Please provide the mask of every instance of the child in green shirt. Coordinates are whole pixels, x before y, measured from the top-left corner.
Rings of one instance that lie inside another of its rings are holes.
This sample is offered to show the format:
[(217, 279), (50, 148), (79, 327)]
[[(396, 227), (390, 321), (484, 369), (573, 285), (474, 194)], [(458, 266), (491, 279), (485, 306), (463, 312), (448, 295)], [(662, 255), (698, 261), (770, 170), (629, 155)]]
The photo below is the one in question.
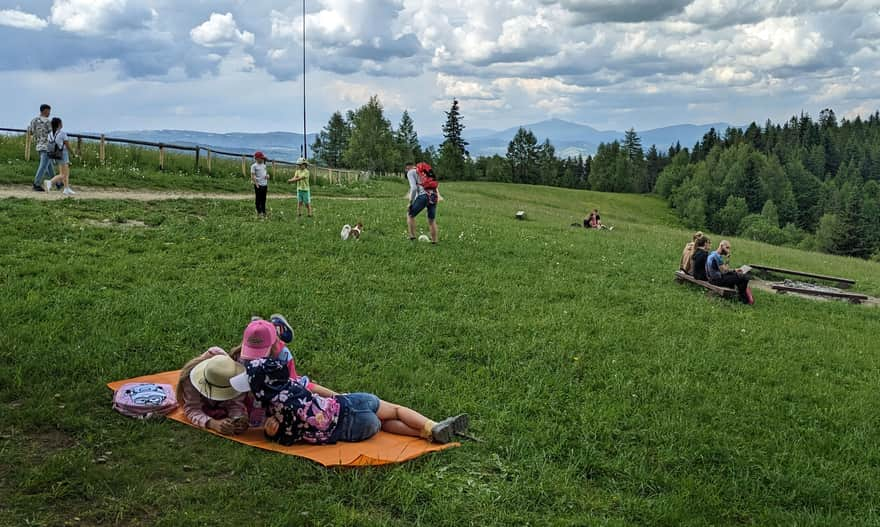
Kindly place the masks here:
[(301, 208), (305, 203), (308, 213), (308, 217), (312, 217), (313, 213), (310, 197), (310, 185), (309, 187), (310, 174), (307, 160), (301, 157), (297, 161), (297, 169), (295, 172), (294, 177), (288, 180), (289, 183), (297, 182), (297, 217), (301, 216)]

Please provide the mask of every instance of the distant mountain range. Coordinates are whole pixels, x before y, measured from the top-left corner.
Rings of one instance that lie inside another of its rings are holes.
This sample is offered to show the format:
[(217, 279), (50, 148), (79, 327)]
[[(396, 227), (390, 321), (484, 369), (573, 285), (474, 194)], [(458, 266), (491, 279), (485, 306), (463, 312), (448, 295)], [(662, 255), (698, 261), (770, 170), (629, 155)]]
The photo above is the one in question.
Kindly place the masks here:
[[(294, 161), (300, 156), (303, 142), (302, 134), (286, 132), (246, 133), (213, 133), (183, 130), (146, 130), (142, 131), (118, 131), (107, 133), (108, 137), (174, 144), (184, 146), (202, 146), (207, 148), (239, 154), (252, 154), (258, 150), (262, 151), (268, 158), (281, 160)], [(317, 134), (307, 134), (307, 143), (310, 148), (314, 142)]]
[[(505, 155), (509, 143), (520, 128), (529, 129), (535, 134), (539, 142), (549, 139), (556, 149), (557, 155), (562, 157), (595, 154), (600, 143), (607, 143), (617, 140), (623, 140), (626, 132), (618, 131), (601, 131), (589, 126), (558, 119), (552, 119), (532, 124), (509, 128), (501, 131), (464, 128), (464, 139), (470, 143), (468, 148), (472, 156)], [(720, 135), (731, 125), (727, 123), (712, 123), (701, 125), (683, 124), (637, 132), (646, 151), (652, 144), (664, 151), (677, 142), (689, 149), (713, 127)], [(427, 136), (420, 139), (423, 146), (438, 145), (443, 141), (442, 136)]]
[[(269, 158), (292, 161), (301, 156), (302, 134), (286, 132), (250, 133), (213, 133), (183, 130), (113, 131), (106, 136), (186, 146), (198, 145), (214, 149), (243, 154), (251, 154), (257, 150), (263, 151)], [(552, 119), (523, 126), (521, 128), (530, 129), (537, 137), (539, 142), (549, 139), (560, 157), (595, 154), (599, 144), (624, 139), (625, 131), (601, 131), (589, 126), (558, 119)], [(702, 125), (683, 124), (644, 131), (637, 131), (646, 151), (652, 144), (664, 151), (678, 141), (685, 147), (692, 147), (712, 127), (721, 134), (731, 125), (724, 123), (711, 123)], [(466, 128), (464, 135), (469, 144), (468, 148), (472, 156), (506, 155), (508, 145), (520, 127), (515, 127), (500, 131), (488, 129)], [(424, 136), (419, 139), (423, 146), (438, 146), (443, 140), (442, 136)], [(307, 141), (309, 147), (313, 144), (316, 134), (308, 134)]]

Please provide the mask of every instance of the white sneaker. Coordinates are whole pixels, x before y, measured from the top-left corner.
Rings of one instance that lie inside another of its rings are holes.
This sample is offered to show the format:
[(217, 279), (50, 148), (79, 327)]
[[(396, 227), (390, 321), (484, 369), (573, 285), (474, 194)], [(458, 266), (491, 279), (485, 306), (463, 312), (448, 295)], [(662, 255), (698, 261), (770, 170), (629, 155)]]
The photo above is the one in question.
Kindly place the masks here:
[(46, 180), (43, 181), (43, 186), (46, 192), (50, 192), (51, 190), (51, 186), (50, 181)]
[(70, 187), (66, 187), (63, 192), (63, 194), (68, 195), (75, 195), (76, 193)]

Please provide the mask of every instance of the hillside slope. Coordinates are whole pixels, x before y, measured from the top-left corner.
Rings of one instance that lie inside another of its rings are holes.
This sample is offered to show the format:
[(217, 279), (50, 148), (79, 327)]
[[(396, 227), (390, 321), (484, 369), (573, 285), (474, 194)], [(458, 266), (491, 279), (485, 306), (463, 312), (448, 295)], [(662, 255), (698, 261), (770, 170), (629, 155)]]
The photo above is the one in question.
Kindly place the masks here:
[[(671, 282), (682, 244), (689, 238), (659, 199), (512, 185), (443, 183), (440, 246), (405, 240), (401, 197), (351, 201), (315, 199), (316, 219), (295, 221), (291, 200), (269, 199), (270, 220), (255, 221), (249, 202), (182, 201), (157, 203), (0, 200), (0, 316), (6, 322), (0, 336), (0, 404), (4, 410), (0, 516), (12, 523), (62, 524), (75, 516), (85, 523), (149, 524), (478, 525), (772, 525), (872, 525), (880, 521), (874, 503), (880, 491), (880, 434), (876, 426), (877, 310), (844, 304), (811, 302), (757, 292), (754, 308), (708, 298), (699, 291)], [(462, 411), (471, 413), (473, 434), (484, 440), (400, 466), (346, 471), (327, 470), (304, 460), (257, 451), (172, 423), (133, 422), (111, 411), (105, 381), (176, 368), (211, 345), (234, 346), (251, 314), (285, 313), (297, 329), (293, 348), (299, 371), (336, 390), (372, 392), (438, 417)], [(735, 262), (759, 261), (853, 277), (867, 292), (880, 293), (880, 265), (733, 240)], [(599, 207), (612, 233), (570, 228), (591, 207)], [(366, 223), (363, 240), (341, 243), (338, 229), (357, 220)], [(512, 219), (519, 208), (528, 212), (528, 222)], [(123, 227), (134, 220), (145, 222), (143, 228)]]

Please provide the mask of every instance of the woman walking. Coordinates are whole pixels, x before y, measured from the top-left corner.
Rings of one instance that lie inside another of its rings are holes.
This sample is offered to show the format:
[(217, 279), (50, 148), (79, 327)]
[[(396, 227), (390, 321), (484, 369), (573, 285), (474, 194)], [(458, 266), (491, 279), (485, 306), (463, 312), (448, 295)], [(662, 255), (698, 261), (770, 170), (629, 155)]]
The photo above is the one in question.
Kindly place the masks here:
[(51, 120), (51, 131), (48, 138), (48, 154), (50, 158), (54, 159), (59, 166), (59, 174), (54, 177), (49, 181), (44, 180), (45, 189), (47, 192), (51, 190), (52, 186), (58, 183), (63, 183), (63, 194), (68, 195), (74, 195), (75, 193), (69, 185), (69, 179), (70, 147), (67, 135), (63, 130), (63, 123), (60, 118), (56, 117)]

